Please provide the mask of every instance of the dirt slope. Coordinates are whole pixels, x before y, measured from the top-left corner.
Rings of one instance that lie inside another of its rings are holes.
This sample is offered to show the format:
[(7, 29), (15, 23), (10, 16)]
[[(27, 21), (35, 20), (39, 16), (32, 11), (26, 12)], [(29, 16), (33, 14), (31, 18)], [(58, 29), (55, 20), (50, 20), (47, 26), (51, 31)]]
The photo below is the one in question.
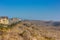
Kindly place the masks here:
[(60, 40), (60, 31), (59, 30), (55, 30), (55, 28), (53, 27), (48, 27), (42, 26), (38, 26), (34, 24), (32, 24), (29, 22), (21, 22), (15, 25), (11, 28), (5, 31), (6, 30), (4, 29), (1, 30), (5, 30), (3, 31), (0, 30), (0, 40)]

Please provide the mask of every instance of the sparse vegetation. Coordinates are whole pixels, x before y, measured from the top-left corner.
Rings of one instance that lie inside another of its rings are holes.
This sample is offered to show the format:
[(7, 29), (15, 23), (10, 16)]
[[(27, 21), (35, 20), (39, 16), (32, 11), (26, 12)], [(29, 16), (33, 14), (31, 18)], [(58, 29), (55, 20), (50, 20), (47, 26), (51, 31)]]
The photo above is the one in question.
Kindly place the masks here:
[[(18, 22), (20, 23), (15, 23), (11, 25), (9, 25), (6, 27), (5, 27), (2, 25), (0, 25), (0, 39), (3, 40), (58, 40), (58, 38), (60, 37), (59, 34), (60, 36), (60, 31), (55, 30), (55, 28), (53, 27), (40, 26), (35, 25), (30, 23), (31, 22), (24, 23), (26, 22)], [(57, 33), (58, 31), (58, 35)], [(52, 28), (53, 28), (53, 29), (52, 30)], [(57, 35), (56, 36), (56, 34), (57, 34)]]

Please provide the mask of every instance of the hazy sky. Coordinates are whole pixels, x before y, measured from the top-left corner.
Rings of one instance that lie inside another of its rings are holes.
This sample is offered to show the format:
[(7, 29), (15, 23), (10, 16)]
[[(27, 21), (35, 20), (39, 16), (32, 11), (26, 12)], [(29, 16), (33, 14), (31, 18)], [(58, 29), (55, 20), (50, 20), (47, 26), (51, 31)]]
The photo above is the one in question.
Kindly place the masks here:
[(0, 0), (0, 16), (5, 16), (14, 17), (18, 17), (26, 19), (30, 19), (39, 20), (60, 20), (60, 0)]

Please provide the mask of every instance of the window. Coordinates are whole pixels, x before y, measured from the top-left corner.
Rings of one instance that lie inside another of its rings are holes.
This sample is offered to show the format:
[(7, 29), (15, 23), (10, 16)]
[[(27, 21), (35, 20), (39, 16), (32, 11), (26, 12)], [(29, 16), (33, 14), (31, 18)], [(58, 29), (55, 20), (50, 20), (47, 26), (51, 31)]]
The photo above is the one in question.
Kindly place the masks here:
[(4, 19), (3, 21), (5, 21)]

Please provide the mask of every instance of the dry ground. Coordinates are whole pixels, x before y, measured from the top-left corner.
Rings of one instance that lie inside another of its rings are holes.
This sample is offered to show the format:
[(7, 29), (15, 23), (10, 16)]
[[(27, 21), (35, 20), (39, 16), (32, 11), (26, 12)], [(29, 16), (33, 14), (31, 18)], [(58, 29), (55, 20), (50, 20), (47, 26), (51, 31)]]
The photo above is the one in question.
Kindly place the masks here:
[(56, 30), (56, 27), (48, 26), (46, 26), (36, 25), (29, 22), (23, 22), (16, 24), (16, 25), (9, 29), (8, 30), (2, 29), (3, 31), (0, 30), (0, 40), (60, 40), (60, 30)]

